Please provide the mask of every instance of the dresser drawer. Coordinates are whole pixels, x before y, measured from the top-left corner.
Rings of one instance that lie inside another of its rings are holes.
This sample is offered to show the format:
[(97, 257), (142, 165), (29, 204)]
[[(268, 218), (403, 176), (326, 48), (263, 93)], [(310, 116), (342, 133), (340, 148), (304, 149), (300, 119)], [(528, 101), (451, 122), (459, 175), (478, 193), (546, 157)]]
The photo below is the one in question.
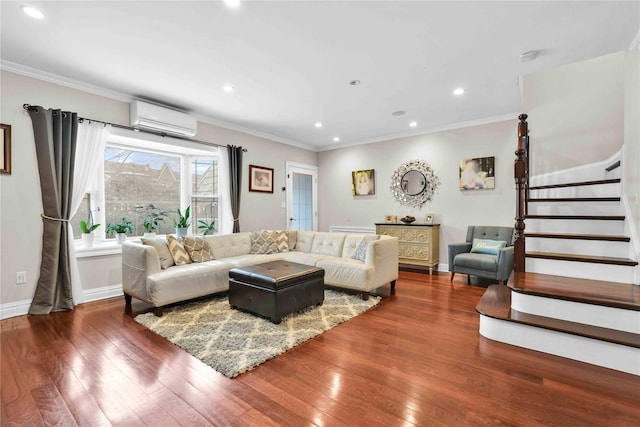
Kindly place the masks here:
[(402, 242), (408, 242), (431, 243), (432, 229), (427, 229), (408, 226), (406, 227), (379, 227), (378, 234), (383, 234), (398, 238)]
[(410, 259), (410, 260), (429, 261), (430, 259), (430, 250), (428, 246), (417, 244), (405, 244), (399, 246), (399, 258)]

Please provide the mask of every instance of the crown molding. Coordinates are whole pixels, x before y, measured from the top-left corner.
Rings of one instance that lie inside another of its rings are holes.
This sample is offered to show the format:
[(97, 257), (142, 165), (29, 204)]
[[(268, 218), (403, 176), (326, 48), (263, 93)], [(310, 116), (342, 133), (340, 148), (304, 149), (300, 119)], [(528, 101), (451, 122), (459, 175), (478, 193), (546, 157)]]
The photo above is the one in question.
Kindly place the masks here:
[(629, 50), (640, 49), (640, 27), (637, 32), (628, 49)]
[(520, 111), (508, 114), (461, 122), (457, 122), (413, 131), (395, 134), (391, 134), (380, 137), (371, 138), (347, 144), (339, 144), (331, 146), (323, 147), (317, 151), (327, 151), (349, 147), (388, 141), (392, 140), (417, 136), (458, 129), (489, 124), (511, 120), (516, 120), (521, 113)]

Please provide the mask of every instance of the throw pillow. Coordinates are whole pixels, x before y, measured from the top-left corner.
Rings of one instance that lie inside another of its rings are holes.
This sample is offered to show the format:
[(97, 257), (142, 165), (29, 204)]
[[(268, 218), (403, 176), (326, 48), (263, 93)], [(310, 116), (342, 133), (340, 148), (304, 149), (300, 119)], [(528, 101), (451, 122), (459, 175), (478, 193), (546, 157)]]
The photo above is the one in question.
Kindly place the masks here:
[(474, 237), (472, 246), (471, 253), (480, 253), (484, 254), (497, 255), (499, 250), (503, 249), (506, 245), (506, 241), (500, 241), (485, 239), (475, 239)]
[(198, 263), (212, 260), (214, 258), (211, 254), (210, 247), (208, 243), (204, 237), (200, 236), (193, 236), (189, 237), (184, 237), (184, 246), (189, 255), (189, 256), (194, 263)]
[(166, 269), (176, 264), (169, 249), (167, 240), (163, 238), (141, 238), (141, 244), (154, 247), (159, 256), (160, 264), (162, 269)]
[(181, 265), (190, 264), (191, 260), (188, 253), (185, 248), (182, 242), (182, 239), (177, 237), (174, 235), (168, 235), (167, 237), (169, 250), (174, 260), (175, 264), (179, 266)]
[(359, 244), (351, 257), (351, 258), (359, 260), (365, 262), (367, 250), (373, 241), (377, 240), (381, 237), (378, 235), (373, 236), (365, 236)]
[(275, 236), (278, 249), (278, 252), (288, 252), (289, 250), (289, 236), (287, 231), (285, 230), (281, 230), (279, 231), (275, 231)]
[(251, 232), (251, 254), (269, 254), (278, 253), (278, 245), (276, 237), (276, 232), (264, 230), (257, 232)]

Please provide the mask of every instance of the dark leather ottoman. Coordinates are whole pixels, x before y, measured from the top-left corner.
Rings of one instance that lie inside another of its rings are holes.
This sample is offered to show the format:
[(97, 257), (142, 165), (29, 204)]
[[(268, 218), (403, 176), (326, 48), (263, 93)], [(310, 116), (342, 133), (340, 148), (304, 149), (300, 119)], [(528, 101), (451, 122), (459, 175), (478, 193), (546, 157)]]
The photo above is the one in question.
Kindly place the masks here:
[(229, 302), (232, 308), (242, 309), (268, 318), (274, 323), (278, 324), (283, 316), (314, 305), (321, 305), (324, 300), (324, 269), (285, 261), (272, 261), (266, 263), (229, 270)]

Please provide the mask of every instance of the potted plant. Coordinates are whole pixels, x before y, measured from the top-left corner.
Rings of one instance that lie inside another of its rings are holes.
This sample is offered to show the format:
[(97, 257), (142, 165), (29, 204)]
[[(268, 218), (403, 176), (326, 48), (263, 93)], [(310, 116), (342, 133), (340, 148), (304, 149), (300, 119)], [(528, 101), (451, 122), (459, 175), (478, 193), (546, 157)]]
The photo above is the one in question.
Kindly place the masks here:
[(119, 223), (108, 223), (105, 229), (107, 233), (115, 233), (116, 242), (121, 245), (126, 239), (126, 234), (134, 231), (134, 224), (129, 220), (124, 217)]
[(84, 246), (88, 248), (93, 247), (94, 240), (94, 236), (93, 232), (101, 225), (99, 224), (94, 224), (92, 214), (90, 210), (88, 216), (88, 221), (81, 220), (79, 224), (82, 231), (82, 241)]
[(176, 229), (176, 234), (179, 238), (188, 235), (190, 224), (190, 205), (185, 210), (183, 214), (179, 208), (177, 209), (178, 219), (173, 221)]
[(159, 228), (160, 224), (166, 217), (169, 212), (157, 207), (149, 202), (149, 204), (136, 206), (135, 210), (142, 213), (143, 225), (145, 232), (143, 237), (147, 238), (151, 238), (156, 237), (156, 232)]
[(203, 220), (199, 220), (198, 223), (199, 224), (197, 228), (202, 231), (204, 235), (208, 235), (210, 232), (214, 232), (216, 231), (215, 226), (215, 220), (210, 221), (212, 222), (207, 223), (207, 222)]

